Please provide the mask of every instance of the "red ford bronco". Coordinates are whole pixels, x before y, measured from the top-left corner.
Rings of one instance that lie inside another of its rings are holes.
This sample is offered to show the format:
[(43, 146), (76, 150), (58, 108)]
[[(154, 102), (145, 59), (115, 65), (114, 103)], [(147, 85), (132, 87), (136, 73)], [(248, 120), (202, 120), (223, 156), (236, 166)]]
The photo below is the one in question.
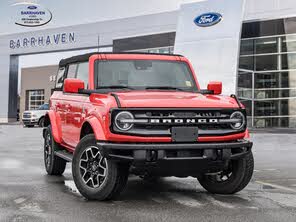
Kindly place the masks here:
[(92, 53), (61, 60), (56, 80), (56, 88), (50, 100), (50, 109), (45, 117), (44, 142), (44, 157), (46, 172), (51, 175), (62, 175), (68, 162), (72, 162), (72, 172), (75, 184), (82, 195), (88, 199), (106, 200), (114, 198), (121, 193), (127, 182), (129, 173), (148, 179), (169, 176), (185, 177), (190, 176), (195, 177), (206, 190), (212, 193), (223, 194), (233, 194), (243, 189), (249, 182), (252, 176), (254, 165), (253, 155), (251, 151), (252, 142), (248, 141), (249, 135), (247, 128), (246, 111), (244, 107), (235, 96), (221, 96), (222, 82), (212, 82), (208, 84), (207, 89), (202, 90), (197, 81), (192, 67), (187, 59), (179, 55), (170, 55), (131, 53)]

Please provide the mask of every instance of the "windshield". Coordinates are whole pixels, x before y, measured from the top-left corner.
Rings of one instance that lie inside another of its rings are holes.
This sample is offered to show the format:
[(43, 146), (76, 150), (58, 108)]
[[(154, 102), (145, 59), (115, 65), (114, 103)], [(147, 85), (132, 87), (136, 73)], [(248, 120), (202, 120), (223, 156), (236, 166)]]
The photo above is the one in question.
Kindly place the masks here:
[(49, 104), (45, 104), (41, 105), (38, 109), (39, 110), (49, 110)]
[(197, 87), (190, 70), (187, 64), (183, 62), (152, 60), (110, 60), (106, 61), (99, 61), (96, 63), (97, 81), (97, 89), (103, 88), (106, 89), (110, 88), (115, 89), (141, 89), (151, 90), (155, 89), (168, 90), (197, 91)]

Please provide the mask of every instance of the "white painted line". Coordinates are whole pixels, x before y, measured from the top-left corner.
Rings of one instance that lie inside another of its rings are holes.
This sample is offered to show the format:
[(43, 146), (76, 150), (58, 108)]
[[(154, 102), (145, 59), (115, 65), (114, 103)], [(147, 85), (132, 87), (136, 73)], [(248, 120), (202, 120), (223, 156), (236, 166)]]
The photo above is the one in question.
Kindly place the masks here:
[(191, 198), (187, 196), (182, 195), (177, 193), (169, 193), (168, 196), (169, 198), (178, 203), (189, 207), (200, 207), (204, 205), (205, 204), (203, 204), (199, 202), (195, 199)]
[(20, 204), (24, 202), (25, 201), (27, 200), (24, 198), (17, 198), (19, 199), (15, 199), (14, 201), (16, 204)]
[(206, 200), (207, 199), (213, 204), (217, 206), (219, 206), (225, 208), (232, 209), (236, 208), (235, 206), (228, 203), (223, 202), (216, 199), (210, 196), (206, 196)]
[(279, 189), (291, 192), (296, 193), (296, 190), (291, 188), (279, 185), (269, 183), (261, 181), (254, 181), (259, 184), (273, 187)]

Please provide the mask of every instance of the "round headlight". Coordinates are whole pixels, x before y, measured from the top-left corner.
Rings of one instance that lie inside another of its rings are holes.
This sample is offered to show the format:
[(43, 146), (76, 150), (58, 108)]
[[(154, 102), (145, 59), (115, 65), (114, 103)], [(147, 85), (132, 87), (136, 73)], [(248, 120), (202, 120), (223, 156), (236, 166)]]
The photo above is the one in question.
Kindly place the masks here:
[(115, 124), (117, 128), (123, 131), (126, 131), (132, 128), (133, 127), (133, 123), (129, 123), (128, 120), (132, 120), (134, 119), (133, 115), (129, 112), (125, 111), (118, 113), (115, 118)]
[(243, 126), (244, 128), (245, 123), (246, 123), (244, 114), (241, 112), (237, 111), (233, 113), (232, 113), (230, 117), (231, 120), (236, 120), (236, 122), (235, 123), (231, 123), (231, 127), (236, 130), (238, 130), (242, 128)]

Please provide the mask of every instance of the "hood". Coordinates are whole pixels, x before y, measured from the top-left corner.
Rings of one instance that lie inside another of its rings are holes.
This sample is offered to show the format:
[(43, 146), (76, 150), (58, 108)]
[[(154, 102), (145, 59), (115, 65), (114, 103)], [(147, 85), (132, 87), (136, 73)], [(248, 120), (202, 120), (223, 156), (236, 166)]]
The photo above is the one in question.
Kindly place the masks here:
[(203, 95), (199, 93), (184, 92), (166, 91), (131, 91), (127, 92), (118, 92), (114, 93), (118, 96), (122, 107), (131, 107), (140, 108), (144, 107), (155, 108), (239, 108), (236, 100), (228, 96), (214, 95)]
[(48, 111), (46, 110), (26, 110), (25, 112), (24, 110), (24, 114), (33, 114), (44, 113)]

